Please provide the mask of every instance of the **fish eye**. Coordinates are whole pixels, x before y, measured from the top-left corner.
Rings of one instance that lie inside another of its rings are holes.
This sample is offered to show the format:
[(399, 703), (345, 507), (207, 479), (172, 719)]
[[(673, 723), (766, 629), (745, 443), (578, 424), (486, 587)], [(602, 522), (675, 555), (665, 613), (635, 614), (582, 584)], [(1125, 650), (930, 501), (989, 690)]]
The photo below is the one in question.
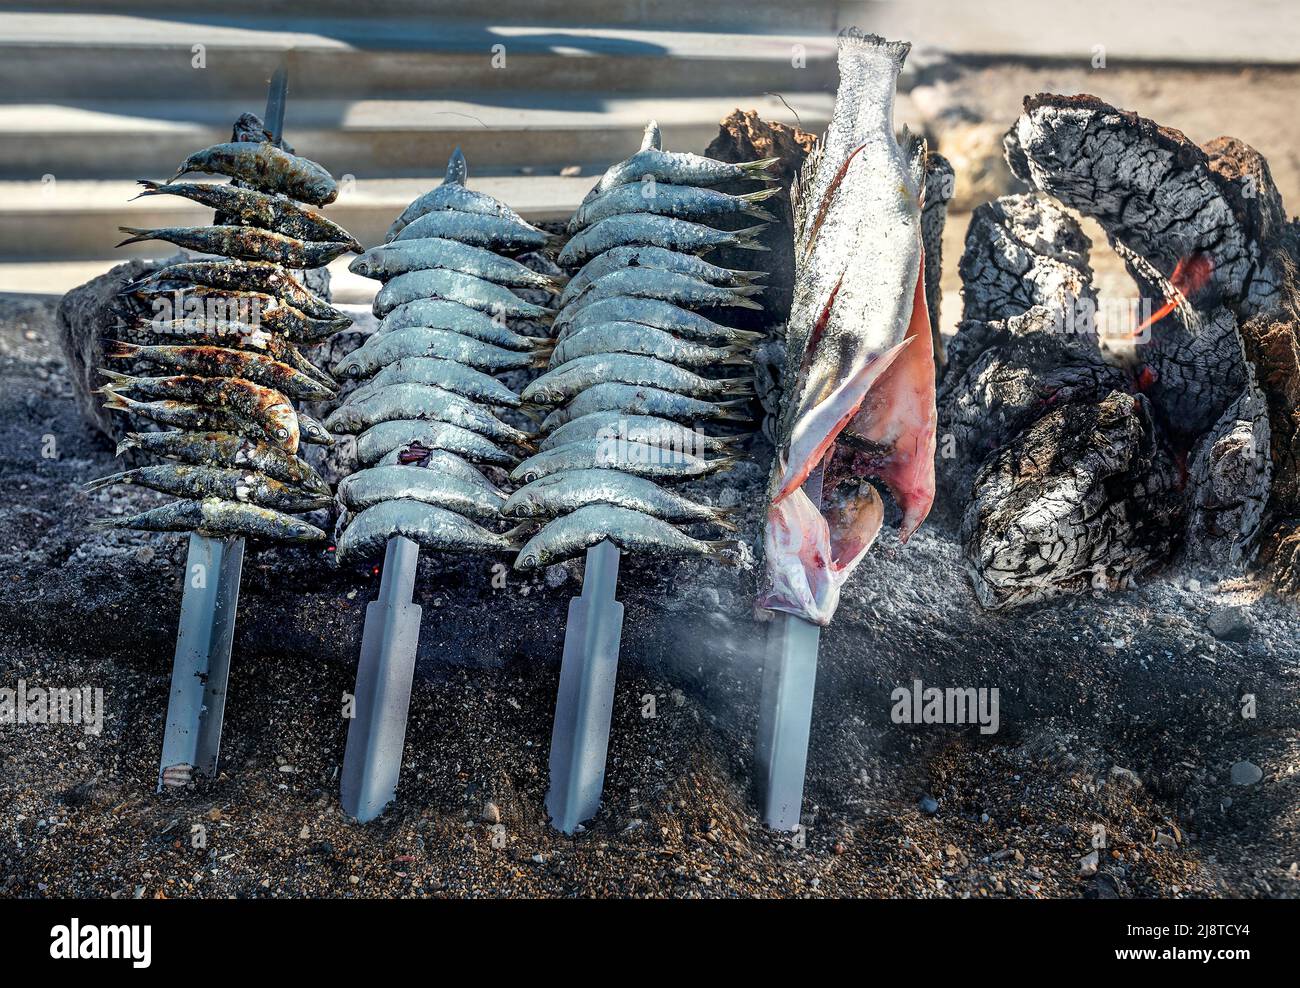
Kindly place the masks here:
[(529, 471), (524, 474), (523, 479), (525, 483), (531, 483), (538, 479), (538, 475), (533, 471)]
[(276, 437), (282, 439), (287, 439), (289, 434), (287, 429), (282, 427), (277, 429), (275, 433)]
[(533, 554), (528, 554), (523, 557), (522, 564), (525, 568), (532, 568), (537, 566), (539, 561), (537, 556)]

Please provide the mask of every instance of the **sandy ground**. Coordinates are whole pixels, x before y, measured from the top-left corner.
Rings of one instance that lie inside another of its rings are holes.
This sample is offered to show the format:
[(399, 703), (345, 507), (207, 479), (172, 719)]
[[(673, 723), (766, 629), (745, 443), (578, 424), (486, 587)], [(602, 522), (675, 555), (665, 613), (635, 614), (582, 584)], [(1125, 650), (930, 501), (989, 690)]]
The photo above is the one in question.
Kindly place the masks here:
[[(159, 796), (153, 793), (185, 546), (180, 537), (90, 532), (89, 520), (139, 504), (148, 494), (86, 495), (79, 485), (114, 468), (110, 449), (77, 420), (50, 336), (49, 304), (6, 299), (0, 328), (0, 684), (103, 688), (107, 721), (98, 737), (72, 725), (0, 726), (0, 894), (8, 896), (1147, 896), (1293, 896), (1297, 893), (1300, 613), (1247, 581), (1217, 587), (1174, 574), (1133, 591), (988, 616), (976, 608), (948, 533), (925, 529), (905, 550), (888, 534), (862, 567), (822, 645), (802, 840), (763, 829), (748, 789), (764, 629), (751, 618), (752, 575), (689, 564), (671, 569), (628, 565), (621, 583), (627, 614), (604, 806), (585, 833), (567, 839), (548, 828), (543, 805), (564, 610), (576, 580), (511, 579), (493, 590), (489, 562), (424, 562), (416, 598), (426, 609), (399, 802), (376, 823), (360, 827), (339, 813), (336, 787), (346, 727), (340, 704), (352, 681), (364, 606), (377, 589), (373, 573), (331, 571), (320, 553), (266, 549), (247, 558), (220, 778)], [(999, 688), (999, 730), (985, 737), (974, 727), (893, 724), (890, 692), (919, 678), (927, 685)], [(763, 447), (725, 495), (749, 507), (745, 536), (754, 539)], [(1212, 610), (1229, 602), (1247, 606), (1247, 639), (1222, 642), (1206, 628)], [(1261, 782), (1234, 786), (1231, 766), (1247, 760), (1262, 770)], [(1100, 843), (1096, 875), (1079, 864)], [(1241, 716), (1245, 694), (1256, 697), (1254, 718)], [(58, 457), (40, 456), (53, 435)]]

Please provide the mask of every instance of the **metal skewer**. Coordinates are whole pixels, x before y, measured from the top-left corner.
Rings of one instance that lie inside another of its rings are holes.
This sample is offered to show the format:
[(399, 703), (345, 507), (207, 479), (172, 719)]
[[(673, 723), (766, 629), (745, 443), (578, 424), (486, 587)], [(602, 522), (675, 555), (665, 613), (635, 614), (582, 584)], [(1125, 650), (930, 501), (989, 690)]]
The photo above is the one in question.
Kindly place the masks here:
[[(799, 826), (805, 778), (821, 626), (793, 614), (778, 611), (769, 631), (760, 702), (760, 714), (755, 747), (756, 768), (765, 825), (776, 830), (793, 831)], [(821, 504), (823, 468), (819, 466), (808, 478), (803, 489), (816, 506)]]
[(615, 599), (621, 550), (607, 540), (587, 550), (582, 594), (570, 601), (549, 761), (550, 787), (545, 802), (553, 826), (565, 833), (573, 833), (577, 826), (597, 813), (603, 787), (624, 607)]
[(394, 799), (399, 778), (419, 635), (422, 607), (411, 602), (420, 547), (406, 537), (396, 536), (388, 541), (378, 597), (367, 608), (356, 678), (354, 715), (349, 725), (341, 778), (340, 799), (345, 812), (363, 823), (373, 819)]
[[(188, 783), (194, 771), (210, 777), (216, 774), (218, 762), (245, 543), (243, 538), (214, 539), (191, 532), (187, 557), (180, 617), (156, 790)], [(287, 68), (281, 64), (269, 82), (264, 125), (274, 143), (281, 143), (287, 90)]]

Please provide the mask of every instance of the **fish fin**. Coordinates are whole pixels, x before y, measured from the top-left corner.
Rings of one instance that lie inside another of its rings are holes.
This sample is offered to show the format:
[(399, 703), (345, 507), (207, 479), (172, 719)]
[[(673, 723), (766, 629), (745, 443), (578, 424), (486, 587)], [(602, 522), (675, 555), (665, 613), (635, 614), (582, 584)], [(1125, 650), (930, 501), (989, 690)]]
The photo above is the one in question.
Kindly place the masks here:
[(97, 388), (95, 393), (108, 394), (115, 393), (118, 389), (129, 388), (136, 379), (131, 375), (121, 373), (98, 367), (97, 372), (109, 379), (109, 383)]
[(529, 520), (519, 524), (502, 533), (502, 538), (509, 540), (508, 544), (505, 548), (514, 551), (522, 548), (528, 537), (535, 528), (535, 522)]
[(757, 344), (763, 341), (767, 338), (767, 334), (759, 331), (737, 330), (733, 330), (732, 335), (741, 343), (750, 346)]
[(115, 451), (115, 456), (120, 456), (127, 450), (139, 448), (140, 442), (138, 433), (127, 433), (123, 439), (118, 442)]
[(751, 432), (747, 432), (729, 436), (713, 437), (719, 443), (728, 446), (738, 445), (752, 438), (757, 433)]
[(116, 392), (100, 392), (105, 394), (104, 408), (119, 411), (131, 411), (133, 407), (139, 403), (131, 399), (125, 397)]
[(739, 249), (748, 249), (762, 251), (767, 251), (771, 249), (757, 240), (757, 236), (768, 227), (766, 223), (730, 232), (733, 239), (732, 246)]
[(906, 337), (902, 342), (867, 361), (821, 398), (797, 419), (788, 448), (790, 457), (778, 492), (773, 501), (779, 502), (801, 487), (813, 469), (823, 462), (839, 435), (858, 412), (867, 396), (881, 377), (912, 341)]
[(722, 385), (723, 393), (729, 396), (742, 396), (747, 397), (755, 395), (754, 379), (746, 377), (747, 378), (733, 378), (723, 379), (716, 382)]
[(707, 461), (708, 473), (714, 473), (723, 472), (732, 468), (744, 457), (740, 455), (734, 455), (728, 454), (713, 460)]
[(120, 247), (131, 244), (156, 239), (155, 235), (158, 231), (123, 226), (119, 226), (119, 231), (133, 235), (117, 243), (115, 247)]
[(450, 155), (443, 184), (452, 184), (465, 185), (467, 180), (467, 160), (458, 144)]
[(758, 285), (743, 285), (741, 286), (735, 286), (728, 289), (734, 294), (744, 296), (754, 296), (762, 293), (770, 286)]
[(757, 270), (738, 270), (730, 269), (729, 272), (733, 278), (747, 284), (751, 283), (758, 280), (767, 278), (770, 272)]
[(753, 203), (763, 201), (779, 193), (783, 188), (778, 185), (774, 185), (769, 187), (751, 192), (738, 195), (737, 198)]
[(776, 216), (769, 211), (759, 206), (750, 204), (743, 204), (740, 211), (743, 215), (769, 223), (776, 221)]
[(656, 120), (650, 120), (644, 130), (642, 142), (639, 151), (653, 150), (662, 150), (662, 137), (660, 128)]
[(734, 568), (739, 566), (740, 562), (741, 543), (737, 540), (726, 539), (724, 540), (707, 540), (703, 543), (708, 546), (709, 550), (705, 555), (706, 558), (725, 566)]
[(108, 342), (104, 352), (105, 356), (110, 359), (128, 359), (135, 355), (142, 347), (136, 344), (116, 340)]
[(764, 181), (777, 181), (777, 177), (768, 172), (769, 168), (780, 161), (779, 156), (746, 162), (738, 163), (738, 166), (746, 172), (746, 178)]
[(93, 480), (83, 485), (83, 491), (92, 492), (120, 483), (131, 483), (130, 477), (135, 473), (134, 469), (117, 473)]
[(882, 53), (893, 62), (897, 69), (901, 71), (912, 46), (910, 42), (898, 41), (889, 41), (879, 35), (863, 32), (857, 27), (851, 26), (839, 31), (837, 45), (842, 57), (860, 53), (867, 54)]
[(918, 134), (913, 134), (905, 124), (899, 142), (906, 161), (906, 171), (912, 183), (912, 188), (908, 190), (920, 208), (924, 208), (925, 178), (925, 162), (928, 151), (928, 146), (925, 138)]
[(852, 424), (854, 433), (890, 449), (882, 466), (872, 472), (888, 486), (903, 511), (900, 538), (904, 542), (927, 516), (934, 498), (934, 468), (936, 433), (935, 377), (933, 363), (933, 346), (924, 291), (922, 259), (915, 288), (907, 342), (901, 354), (880, 376), (871, 389), (875, 400), (857, 416)]
[(750, 293), (741, 293), (735, 292), (726, 304), (732, 307), (761, 311), (764, 309), (764, 305), (745, 296)]
[(162, 184), (151, 180), (140, 179), (136, 181), (139, 185), (144, 186), (144, 190), (135, 195), (130, 201), (146, 196), (158, 194), (165, 194), (167, 191)]
[(739, 526), (731, 518), (739, 512), (739, 507), (730, 508), (718, 507), (711, 508), (712, 519), (712, 523), (729, 532), (735, 532), (739, 530)]
[(752, 423), (753, 417), (741, 411), (750, 405), (750, 398), (740, 398), (734, 400), (711, 403), (716, 410), (712, 417), (714, 420), (738, 423)]

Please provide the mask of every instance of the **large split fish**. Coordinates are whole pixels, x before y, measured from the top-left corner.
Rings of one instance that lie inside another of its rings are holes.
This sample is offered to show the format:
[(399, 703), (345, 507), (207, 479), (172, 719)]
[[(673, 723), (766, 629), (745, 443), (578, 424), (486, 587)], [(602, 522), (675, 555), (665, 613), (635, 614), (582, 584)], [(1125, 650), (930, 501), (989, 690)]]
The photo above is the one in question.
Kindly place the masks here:
[(780, 416), (765, 539), (767, 579), (758, 603), (823, 625), (832, 620), (843, 584), (877, 536), (883, 517), (883, 501), (867, 476), (884, 482), (902, 510), (902, 538), (908, 537), (927, 515), (934, 495), (935, 405), (933, 352), (925, 296), (921, 217), (926, 148), (923, 140), (904, 133), (901, 143), (895, 138), (893, 111), (896, 82), (911, 45), (847, 29), (839, 38), (840, 83), (830, 126), (820, 149), (807, 159), (796, 192), (796, 282), (788, 330), (786, 381), (791, 381)]

